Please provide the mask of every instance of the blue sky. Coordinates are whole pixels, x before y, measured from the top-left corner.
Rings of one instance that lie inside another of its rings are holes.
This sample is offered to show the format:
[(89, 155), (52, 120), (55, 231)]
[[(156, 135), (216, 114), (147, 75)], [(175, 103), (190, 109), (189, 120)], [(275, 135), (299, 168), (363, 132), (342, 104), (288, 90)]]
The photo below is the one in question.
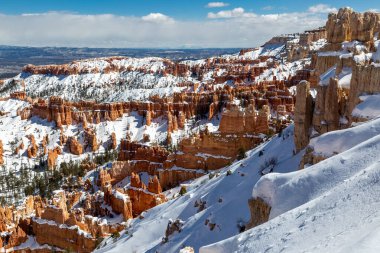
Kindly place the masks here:
[[(109, 14), (135, 16), (142, 16), (154, 12), (159, 12), (180, 19), (192, 20), (193, 19), (205, 19), (211, 8), (203, 8), (211, 1), (203, 0), (0, 0), (0, 13), (8, 14), (39, 13), (51, 11), (64, 11), (85, 14)], [(226, 9), (238, 7), (242, 7), (248, 11), (263, 14), (276, 12), (299, 12), (306, 11), (310, 6), (320, 4), (332, 5), (338, 8), (341, 7), (349, 6), (358, 11), (365, 11), (369, 9), (380, 9), (380, 0), (339, 0), (329, 1), (307, 0), (233, 0), (224, 2), (230, 4), (222, 9)]]
[(193, 48), (216, 47), (252, 47), (257, 46), (274, 36), (284, 33), (292, 33), (314, 28), (324, 25), (329, 12), (336, 12), (339, 7), (349, 6), (360, 12), (380, 9), (380, 0), (337, 0), (333, 1), (305, 0), (237, 0), (224, 1), (186, 0), (0, 0), (0, 44), (7, 45), (34, 46), (112, 47), (123, 47)]

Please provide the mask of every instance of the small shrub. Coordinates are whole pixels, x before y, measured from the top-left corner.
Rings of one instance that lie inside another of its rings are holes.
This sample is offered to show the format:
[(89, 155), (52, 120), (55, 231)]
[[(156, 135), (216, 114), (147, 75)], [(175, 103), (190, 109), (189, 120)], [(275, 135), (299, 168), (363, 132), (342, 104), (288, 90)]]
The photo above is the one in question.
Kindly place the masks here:
[(265, 161), (266, 162), (262, 165), (261, 165), (260, 169), (260, 173), (262, 176), (267, 174), (273, 172), (274, 167), (277, 165), (277, 158), (273, 157), (269, 159)]
[(237, 227), (239, 232), (240, 233), (244, 232), (246, 228), (244, 221), (241, 219), (239, 219), (237, 223)]
[(281, 126), (278, 133), (278, 137), (281, 137), (283, 132), (283, 128)]
[(215, 174), (214, 173), (210, 173), (209, 176), (210, 181), (212, 178), (214, 178)]
[(241, 147), (240, 149), (239, 147), (237, 158), (237, 160), (241, 160), (245, 158), (246, 158), (246, 154), (245, 149)]
[(276, 131), (272, 128), (269, 128), (267, 135), (268, 138), (272, 137), (275, 133), (276, 135)]
[(228, 176), (232, 175), (232, 171), (230, 170), (228, 170), (226, 174), (226, 176)]
[(150, 140), (150, 136), (147, 134), (143, 134), (143, 142), (149, 142)]
[(185, 186), (181, 186), (179, 193), (181, 196), (185, 195), (187, 192), (187, 190)]
[(112, 233), (111, 237), (115, 239), (119, 238), (120, 237), (120, 233), (117, 231), (113, 233)]
[(264, 155), (264, 151), (262, 150), (260, 150), (259, 153), (258, 157), (259, 156), (260, 157)]

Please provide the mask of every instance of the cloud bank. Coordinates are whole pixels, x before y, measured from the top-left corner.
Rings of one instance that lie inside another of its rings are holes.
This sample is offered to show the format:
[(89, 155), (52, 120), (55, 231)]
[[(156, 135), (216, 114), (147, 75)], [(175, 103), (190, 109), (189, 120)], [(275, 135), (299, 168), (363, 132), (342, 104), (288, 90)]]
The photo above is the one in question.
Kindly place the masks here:
[(209, 8), (219, 8), (229, 6), (229, 3), (221, 2), (211, 2), (207, 4), (206, 7)]
[(325, 4), (320, 4), (316, 5), (309, 7), (308, 11), (312, 13), (326, 13), (335, 12), (339, 11), (335, 8)]
[(286, 33), (299, 32), (324, 25), (326, 15), (318, 13), (313, 9), (303, 13), (289, 13), (261, 15), (245, 11), (242, 7), (208, 14), (208, 19), (198, 21), (186, 21), (176, 20), (161, 13), (152, 13), (142, 17), (120, 16), (107, 14), (101, 15), (82, 15), (78, 14), (54, 12), (35, 14), (11, 15), (0, 14), (0, 44), (5, 45), (32, 46), (56, 46), (79, 47), (118, 47), (141, 48), (158, 48), (233, 47), (252, 47), (260, 45), (275, 35)]

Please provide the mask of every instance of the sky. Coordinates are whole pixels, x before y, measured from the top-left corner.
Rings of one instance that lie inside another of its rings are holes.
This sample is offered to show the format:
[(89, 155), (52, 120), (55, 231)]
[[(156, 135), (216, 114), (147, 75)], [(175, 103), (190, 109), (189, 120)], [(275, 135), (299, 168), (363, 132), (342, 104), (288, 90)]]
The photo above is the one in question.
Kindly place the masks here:
[(349, 6), (358, 11), (376, 10), (380, 8), (380, 0), (336, 0), (332, 1), (314, 0), (246, 0), (212, 1), (196, 0), (0, 0), (0, 45), (29, 46), (103, 47), (136, 48), (238, 48), (259, 46), (273, 36), (288, 33), (300, 32), (324, 25), (329, 12), (335, 12), (341, 7)]

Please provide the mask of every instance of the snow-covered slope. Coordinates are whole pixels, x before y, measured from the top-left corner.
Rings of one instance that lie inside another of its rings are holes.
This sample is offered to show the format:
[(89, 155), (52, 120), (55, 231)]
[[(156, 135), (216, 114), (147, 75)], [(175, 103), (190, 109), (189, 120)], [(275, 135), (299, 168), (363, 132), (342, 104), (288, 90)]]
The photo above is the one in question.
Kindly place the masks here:
[[(140, 100), (146, 100), (151, 96), (157, 95), (161, 97), (170, 96), (175, 92), (192, 91), (190, 84), (212, 84), (218, 87), (224, 84), (214, 83), (216, 77), (226, 75), (230, 71), (235, 72), (243, 67), (250, 68), (254, 66), (267, 67), (268, 63), (272, 63), (274, 58), (280, 62), (280, 57), (284, 52), (285, 44), (269, 44), (251, 50), (242, 54), (235, 54), (190, 61), (175, 62), (162, 58), (130, 58), (120, 57), (98, 58), (76, 61), (62, 65), (33, 66), (27, 65), (23, 72), (11, 79), (6, 80), (0, 88), (0, 96), (4, 97), (15, 91), (25, 90), (28, 96), (46, 98), (52, 96), (59, 96), (67, 100), (75, 100), (92, 99), (103, 102)], [(295, 75), (296, 71), (301, 69), (305, 64), (309, 63), (309, 58), (290, 63), (282, 62), (278, 66), (270, 67), (261, 75), (256, 77), (256, 81), (269, 80), (274, 76), (279, 80), (287, 79), (290, 75)], [(255, 64), (248, 62), (257, 60), (261, 57), (273, 57)]]
[(314, 152), (318, 155), (321, 155), (326, 157), (331, 156), (335, 154), (341, 153), (371, 138), (375, 136), (380, 134), (380, 119), (375, 119), (377, 120), (370, 121), (352, 128), (330, 132), (324, 134), (318, 137), (311, 139), (309, 146), (313, 148)]
[[(293, 129), (290, 127), (283, 132), (283, 137), (275, 137), (270, 141), (249, 152), (247, 158), (217, 172), (214, 177), (204, 176), (188, 184), (184, 184), (187, 188), (187, 192), (184, 196), (175, 198), (146, 212), (143, 219), (137, 218), (133, 220), (125, 233), (116, 242), (112, 237), (102, 244), (98, 252), (123, 252), (128, 249), (132, 252), (159, 252), (176, 253), (185, 246), (195, 247), (196, 252), (202, 246), (222, 240), (240, 233), (238, 225), (244, 225), (250, 218), (248, 206), (248, 200), (251, 196), (251, 190), (260, 177), (259, 169), (265, 161), (275, 156), (279, 162), (273, 170), (277, 172), (287, 172), (297, 167), (302, 155), (301, 153), (295, 156), (293, 154), (294, 145), (293, 140)], [(184, 223), (182, 231), (171, 236), (166, 244), (161, 242), (170, 219), (181, 219)], [(198, 212), (199, 207), (194, 206), (196, 202), (205, 201), (205, 209)], [(166, 193), (170, 197), (180, 189), (176, 188)], [(206, 220), (215, 226), (212, 231), (209, 225), (205, 224)], [(228, 170), (232, 171), (232, 175), (227, 175)], [(263, 155), (259, 156), (262, 149)]]
[(359, 97), (362, 102), (357, 105), (354, 109), (352, 113), (352, 116), (365, 119), (372, 119), (380, 116), (380, 104), (379, 106), (380, 95), (378, 94), (374, 94), (372, 95), (364, 95)]
[(353, 132), (362, 139), (349, 150), (321, 162), (304, 170), (285, 174), (270, 174), (262, 178), (255, 186), (253, 192), (253, 197), (262, 197), (272, 208), (269, 222), (226, 240), (202, 248), (200, 253), (255, 252), (379, 252), (380, 248), (378, 243), (380, 219), (380, 186), (379, 182), (380, 176), (378, 168), (380, 160), (380, 136), (374, 134), (372, 137), (369, 133), (374, 132), (374, 121), (347, 131)]

